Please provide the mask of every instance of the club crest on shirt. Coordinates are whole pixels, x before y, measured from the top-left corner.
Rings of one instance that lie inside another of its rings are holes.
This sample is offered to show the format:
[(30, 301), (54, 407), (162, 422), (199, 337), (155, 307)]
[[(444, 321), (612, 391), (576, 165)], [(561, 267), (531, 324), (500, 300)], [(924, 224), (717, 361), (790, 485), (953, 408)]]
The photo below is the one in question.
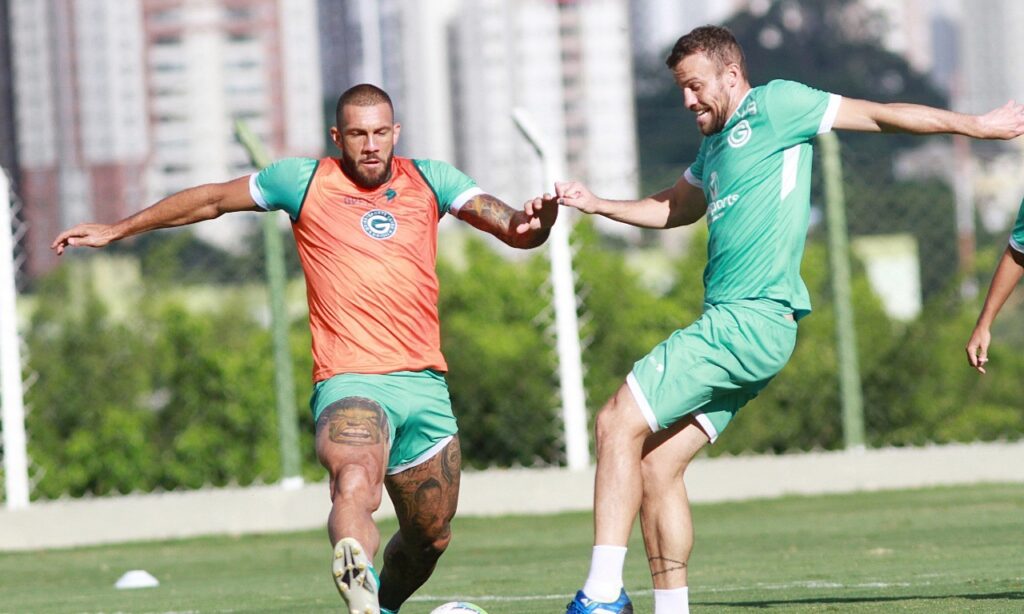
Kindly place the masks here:
[(741, 147), (749, 141), (752, 135), (752, 129), (748, 120), (744, 119), (735, 125), (731, 130), (728, 136), (728, 144), (735, 149)]
[(364, 214), (361, 220), (361, 226), (365, 233), (372, 238), (380, 240), (385, 240), (393, 236), (397, 228), (397, 220), (392, 214), (386, 211), (378, 209), (374, 209)]

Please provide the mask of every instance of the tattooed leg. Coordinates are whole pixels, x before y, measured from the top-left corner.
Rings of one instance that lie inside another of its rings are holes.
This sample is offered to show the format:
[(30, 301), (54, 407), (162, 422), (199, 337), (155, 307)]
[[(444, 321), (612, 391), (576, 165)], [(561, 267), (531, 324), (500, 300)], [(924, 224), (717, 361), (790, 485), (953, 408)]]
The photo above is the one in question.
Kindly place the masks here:
[(707, 442), (707, 435), (690, 419), (681, 421), (672, 427), (651, 436), (645, 444), (641, 467), (643, 494), (640, 513), (641, 525), (654, 587), (658, 589), (669, 589), (687, 586), (687, 562), (693, 546), (693, 525), (683, 475), (690, 461)]
[(343, 537), (355, 537), (368, 552), (371, 560), (379, 547), (380, 536), (371, 515), (380, 506), (388, 446), (389, 433), (386, 415), (382, 407), (375, 401), (360, 397), (346, 397), (330, 405), (321, 413), (316, 426), (316, 447), (319, 460), (330, 474), (330, 491), (333, 503), (328, 522), (328, 531), (333, 546)]
[(394, 505), (400, 528), (385, 547), (381, 572), (380, 604), (385, 608), (396, 609), (429, 578), (451, 538), (450, 522), (455, 513), (458, 500), (461, 466), (461, 449), (457, 434), (442, 451), (426, 462), (395, 475), (387, 476), (385, 484)]
[(687, 562), (659, 556), (651, 556), (647, 559), (651, 570), (652, 578), (673, 572), (683, 570), (687, 567)]

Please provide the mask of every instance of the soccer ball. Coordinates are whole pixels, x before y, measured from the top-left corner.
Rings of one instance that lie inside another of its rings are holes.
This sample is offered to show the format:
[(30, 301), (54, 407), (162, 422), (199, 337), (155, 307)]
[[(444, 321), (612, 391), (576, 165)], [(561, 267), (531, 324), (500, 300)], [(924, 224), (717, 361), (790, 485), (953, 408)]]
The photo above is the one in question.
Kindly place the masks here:
[(449, 602), (438, 607), (430, 612), (430, 614), (488, 614), (481, 608), (471, 603), (465, 602)]

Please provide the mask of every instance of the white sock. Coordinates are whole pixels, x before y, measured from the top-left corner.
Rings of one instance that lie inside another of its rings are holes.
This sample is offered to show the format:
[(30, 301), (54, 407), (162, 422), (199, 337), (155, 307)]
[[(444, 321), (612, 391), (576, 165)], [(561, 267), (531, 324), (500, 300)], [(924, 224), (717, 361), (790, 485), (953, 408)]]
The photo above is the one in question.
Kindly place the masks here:
[(688, 586), (676, 589), (654, 590), (654, 601), (655, 605), (654, 610), (655, 614), (689, 614), (688, 603)]
[(622, 573), (627, 548), (618, 546), (598, 545), (593, 547), (591, 566), (583, 591), (590, 599), (600, 602), (613, 602), (618, 598), (623, 586)]

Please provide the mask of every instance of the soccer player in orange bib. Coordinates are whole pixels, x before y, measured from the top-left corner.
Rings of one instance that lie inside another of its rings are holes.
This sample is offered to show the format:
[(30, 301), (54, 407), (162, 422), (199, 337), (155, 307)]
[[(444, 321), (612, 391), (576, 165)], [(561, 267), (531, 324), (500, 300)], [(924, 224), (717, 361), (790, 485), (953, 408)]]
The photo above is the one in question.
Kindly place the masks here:
[[(389, 95), (374, 85), (362, 84), (347, 90), (339, 99), (331, 138), (341, 151), (341, 158), (286, 158), (248, 177), (186, 189), (114, 224), (83, 223), (61, 233), (51, 245), (60, 254), (69, 246), (99, 247), (153, 229), (186, 225), (236, 211), (285, 210), (290, 218), (306, 281), (314, 363), (314, 389), (310, 403), (316, 425), (316, 452), (330, 475), (331, 510), (327, 529), (334, 549), (333, 572), (337, 587), (351, 614), (393, 613), (427, 580), (450, 540), (450, 524), (457, 507), (461, 462), (459, 439), (445, 379), (447, 366), (440, 349), (436, 275), (437, 223), (447, 212), (517, 248), (533, 248), (544, 243), (559, 209), (550, 197), (532, 199), (519, 211), (481, 190), (469, 177), (447, 163), (393, 156), (400, 130)], [(371, 564), (381, 539), (371, 514), (380, 506), (383, 486), (388, 489), (400, 526), (385, 548), (380, 574)]]

